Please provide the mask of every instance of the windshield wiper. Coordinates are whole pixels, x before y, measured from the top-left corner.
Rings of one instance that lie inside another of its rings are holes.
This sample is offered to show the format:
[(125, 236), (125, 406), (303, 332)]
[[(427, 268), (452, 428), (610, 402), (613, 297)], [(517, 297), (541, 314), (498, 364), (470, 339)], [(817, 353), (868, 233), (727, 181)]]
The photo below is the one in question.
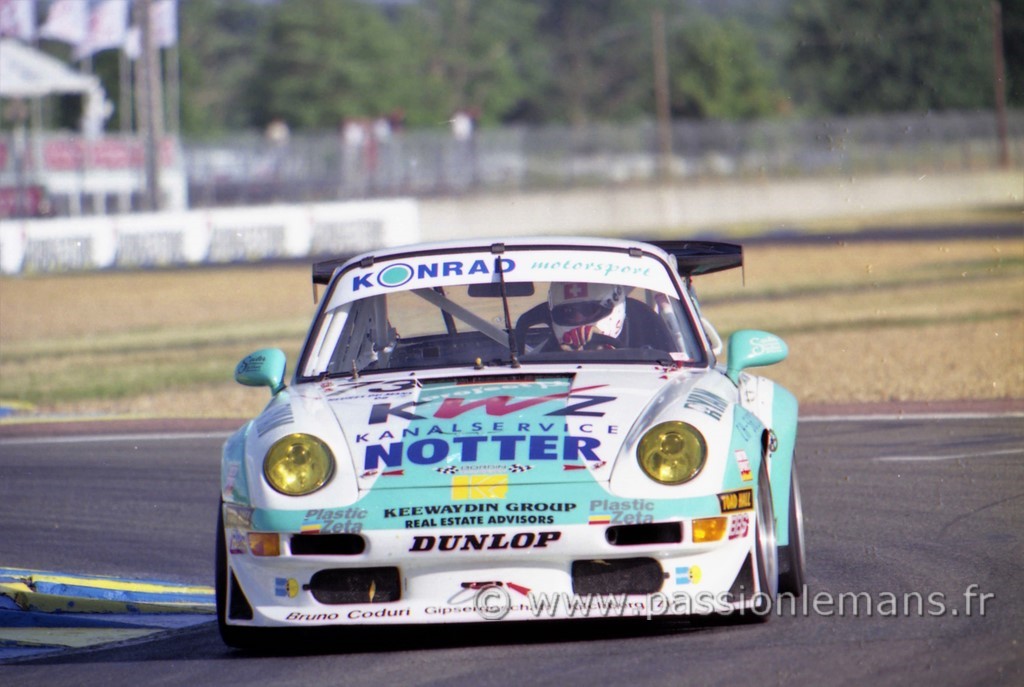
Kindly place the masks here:
[(495, 272), (499, 275), (500, 292), (502, 300), (505, 323), (505, 327), (507, 332), (510, 351), (511, 368), (517, 368), (522, 367), (517, 356), (517, 344), (514, 329), (511, 322), (505, 278), (500, 254), (504, 252), (505, 248), (504, 244), (500, 243), (496, 243), (491, 245), (491, 253), (496, 254), (495, 261)]

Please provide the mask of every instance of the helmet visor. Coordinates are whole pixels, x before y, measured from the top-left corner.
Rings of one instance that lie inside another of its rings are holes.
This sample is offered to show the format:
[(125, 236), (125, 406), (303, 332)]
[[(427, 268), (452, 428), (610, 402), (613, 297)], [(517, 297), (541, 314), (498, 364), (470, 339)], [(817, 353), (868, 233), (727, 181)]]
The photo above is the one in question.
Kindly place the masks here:
[(612, 311), (612, 305), (605, 306), (594, 300), (574, 303), (568, 303), (555, 306), (551, 311), (552, 320), (555, 324), (563, 326), (576, 326), (595, 322), (609, 315)]

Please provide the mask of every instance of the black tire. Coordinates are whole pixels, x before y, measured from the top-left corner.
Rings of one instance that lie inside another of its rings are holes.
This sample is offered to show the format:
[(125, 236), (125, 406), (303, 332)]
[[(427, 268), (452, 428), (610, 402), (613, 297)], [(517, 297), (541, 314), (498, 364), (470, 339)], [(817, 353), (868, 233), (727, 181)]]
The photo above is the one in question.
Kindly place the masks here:
[(766, 460), (762, 460), (759, 471), (756, 507), (755, 554), (758, 581), (758, 596), (753, 610), (754, 620), (765, 622), (770, 616), (770, 612), (778, 592), (778, 553), (775, 534), (775, 519), (770, 482), (768, 476)]
[(779, 579), (778, 588), (780, 593), (789, 594), (799, 597), (803, 592), (805, 584), (805, 546), (804, 541), (802, 503), (795, 461), (791, 471), (788, 516), (789, 540), (787, 545), (779, 546)]

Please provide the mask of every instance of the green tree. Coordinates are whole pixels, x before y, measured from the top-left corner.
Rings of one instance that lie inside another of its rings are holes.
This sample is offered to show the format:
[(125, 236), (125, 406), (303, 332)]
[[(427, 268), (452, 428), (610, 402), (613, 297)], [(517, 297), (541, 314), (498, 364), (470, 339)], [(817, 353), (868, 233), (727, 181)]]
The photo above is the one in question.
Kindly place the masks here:
[(205, 0), (201, 2), (180, 2), (180, 31), (178, 49), (181, 73), (181, 107), (182, 129), (187, 135), (195, 136), (253, 127), (250, 86), (257, 77), (258, 58), (265, 44), (265, 36), (270, 15), (266, 8), (246, 0)]
[(808, 110), (841, 114), (978, 108), (992, 106), (990, 0), (795, 0), (785, 19), (793, 31), (792, 48), (786, 60), (789, 88), (798, 104)]
[(285, 0), (274, 8), (264, 53), (249, 91), (252, 95), (253, 120), (261, 125), (279, 117), (297, 129), (335, 128), (346, 118), (378, 116), (403, 107), (410, 71), (409, 53), (395, 29), (376, 7), (351, 0)]
[(651, 10), (660, 4), (666, 16), (673, 110), (675, 116), (739, 118), (772, 112), (777, 99), (759, 40), (745, 23), (693, 9), (685, 0), (543, 0), (527, 3), (504, 0), (420, 0), (410, 4), (383, 5), (357, 0), (282, 0), (270, 4), (248, 0), (208, 0), (180, 4), (183, 127), (189, 135), (263, 126), (279, 117), (296, 130), (333, 128), (346, 118), (379, 116), (401, 110), (410, 126), (444, 125), (457, 109), (477, 110), (482, 123), (623, 121), (654, 117)]
[(510, 2), (506, 0), (423, 0), (411, 5), (401, 14), (400, 33), (411, 54), (409, 81), (404, 89), (405, 101), (401, 104), (411, 124), (434, 124), (447, 121), (456, 110), (475, 110), (483, 123), (507, 120), (545, 77), (545, 48), (536, 41), (535, 28), (539, 10), (533, 3)]
[(1002, 0), (1003, 50), (1004, 48), (1007, 103), (1012, 106), (1024, 106), (1024, 0)]
[(776, 113), (781, 97), (774, 86), (771, 72), (758, 52), (753, 32), (737, 20), (729, 18), (715, 19), (708, 15), (693, 13), (672, 33), (670, 54), (671, 96), (673, 115), (701, 119), (746, 119)]
[(736, 19), (710, 15), (681, 0), (596, 0), (584, 3), (549, 0), (539, 34), (550, 44), (553, 61), (552, 76), (546, 95), (545, 117), (580, 124), (590, 121), (618, 121), (654, 117), (653, 37), (652, 12), (659, 5), (663, 13), (672, 110), (674, 116), (735, 119), (773, 113), (779, 98), (752, 30)]
[(534, 94), (535, 106), (545, 120), (568, 122), (577, 126), (600, 120), (626, 120), (653, 115), (653, 94), (650, 11), (653, 6), (650, 0), (589, 0), (585, 2), (567, 2), (563, 0), (546, 0), (538, 29), (539, 39), (549, 46), (549, 78)]

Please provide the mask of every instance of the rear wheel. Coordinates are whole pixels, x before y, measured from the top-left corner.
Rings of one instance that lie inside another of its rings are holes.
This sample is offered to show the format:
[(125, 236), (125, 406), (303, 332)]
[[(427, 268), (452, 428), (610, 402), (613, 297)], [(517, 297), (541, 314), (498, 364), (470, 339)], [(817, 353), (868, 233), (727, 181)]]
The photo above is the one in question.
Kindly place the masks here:
[(788, 515), (788, 544), (779, 547), (779, 592), (799, 596), (803, 593), (805, 582), (805, 549), (803, 531), (803, 519), (801, 498), (795, 461), (792, 466)]

